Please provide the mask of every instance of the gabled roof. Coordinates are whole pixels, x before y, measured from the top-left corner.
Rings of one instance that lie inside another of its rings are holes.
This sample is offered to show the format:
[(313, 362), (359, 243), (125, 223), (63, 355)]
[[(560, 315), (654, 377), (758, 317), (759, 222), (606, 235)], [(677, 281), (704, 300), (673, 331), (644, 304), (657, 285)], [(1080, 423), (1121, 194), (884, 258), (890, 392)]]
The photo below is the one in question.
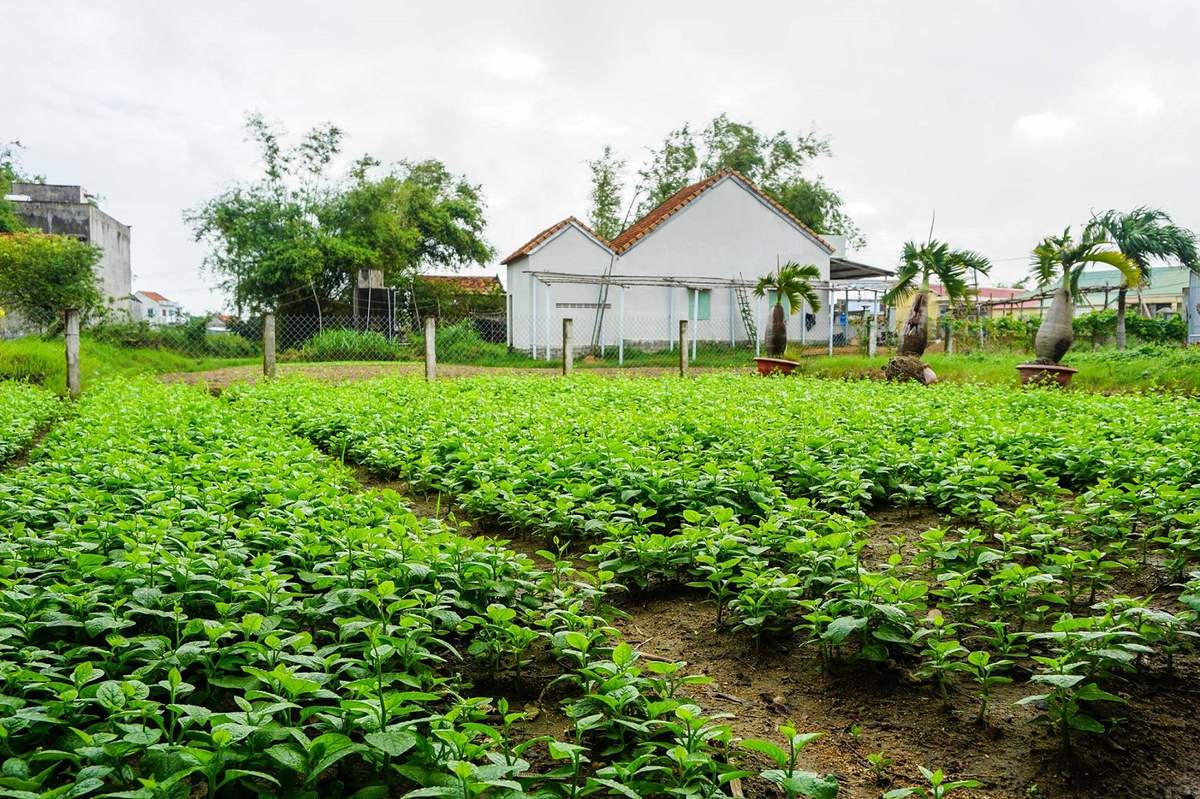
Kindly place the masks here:
[(674, 193), (663, 202), (631, 225), (611, 242), (612, 248), (619, 254), (623, 254), (709, 190), (728, 179), (733, 179), (819, 245), (832, 253), (835, 248), (780, 204), (735, 170), (724, 170), (683, 188)]
[(134, 293), (139, 294), (157, 303), (171, 303), (172, 301), (157, 292), (144, 290), (139, 290)]
[(529, 255), (569, 226), (575, 226), (601, 246), (608, 250), (612, 249), (609, 242), (604, 239), (591, 228), (573, 216), (570, 216), (542, 231), (501, 261), (501, 265), (506, 265), (518, 259)]
[(428, 282), (454, 286), (464, 293), (484, 294), (501, 290), (502, 285), (498, 276), (444, 275), (420, 275), (418, 279)]

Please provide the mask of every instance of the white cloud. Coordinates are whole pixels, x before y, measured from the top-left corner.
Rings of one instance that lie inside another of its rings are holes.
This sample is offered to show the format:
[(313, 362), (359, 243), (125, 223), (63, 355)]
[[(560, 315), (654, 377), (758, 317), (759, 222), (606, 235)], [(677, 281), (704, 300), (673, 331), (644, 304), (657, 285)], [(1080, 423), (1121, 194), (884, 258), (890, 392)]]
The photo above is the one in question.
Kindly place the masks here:
[(1063, 114), (1053, 111), (1047, 111), (1038, 113), (1023, 115), (1016, 120), (1014, 127), (1017, 133), (1024, 138), (1031, 141), (1043, 141), (1061, 139), (1076, 127), (1077, 121), (1073, 116)]
[(844, 210), (852, 217), (857, 217), (870, 216), (878, 213), (879, 209), (875, 204), (865, 201), (850, 201), (845, 203)]
[(518, 81), (532, 80), (541, 76), (545, 69), (545, 64), (542, 58), (535, 53), (502, 49), (498, 49), (479, 55), (475, 61), (475, 67), (489, 76), (503, 80)]
[(1154, 86), (1142, 81), (1121, 81), (1110, 86), (1107, 92), (1107, 98), (1111, 106), (1124, 113), (1143, 119), (1159, 115), (1165, 109), (1165, 102)]

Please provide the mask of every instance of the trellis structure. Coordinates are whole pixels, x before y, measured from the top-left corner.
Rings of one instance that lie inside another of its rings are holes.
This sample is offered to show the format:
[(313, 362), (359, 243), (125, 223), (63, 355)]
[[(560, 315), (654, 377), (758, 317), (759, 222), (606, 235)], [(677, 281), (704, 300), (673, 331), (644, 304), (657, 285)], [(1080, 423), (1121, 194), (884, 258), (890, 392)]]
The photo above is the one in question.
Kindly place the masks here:
[[(625, 289), (633, 287), (656, 287), (686, 289), (692, 292), (692, 318), (698, 318), (700, 290), (728, 289), (731, 297), (731, 309), (738, 307), (737, 294), (754, 288), (756, 281), (728, 278), (633, 274), (584, 274), (548, 271), (531, 271), (531, 305), (533, 312), (529, 320), (530, 352), (536, 358), (539, 346), (536, 296), (533, 291), (540, 282), (546, 289), (543, 293), (545, 318), (550, 320), (551, 310), (550, 286), (558, 284), (602, 286), (602, 296), (609, 297), (611, 288), (617, 288), (617, 342), (619, 363), (624, 362), (625, 326)], [(834, 353), (835, 303), (838, 293), (842, 293), (845, 301), (843, 315), (848, 317), (851, 292), (860, 302), (866, 294), (871, 300), (872, 317), (878, 314), (882, 306), (881, 297), (893, 284), (883, 280), (835, 280), (809, 281), (813, 288), (825, 293), (829, 322), (827, 342), (829, 354)], [(754, 325), (746, 325), (748, 336), (753, 339), (756, 356), (761, 352), (763, 320), (760, 316)], [(883, 270), (847, 262), (859, 274), (888, 274)], [(666, 330), (670, 331), (676, 322), (673, 305), (668, 294)], [(691, 356), (695, 360), (698, 344), (698, 325), (691, 325)], [(546, 358), (550, 358), (551, 332), (548, 324), (541, 344)], [(736, 318), (730, 310), (730, 344), (736, 343)], [(599, 327), (604, 308), (597, 306), (595, 327)], [(805, 326), (801, 323), (801, 345), (806, 344)], [(843, 319), (842, 330), (848, 333), (848, 321)], [(668, 335), (669, 348), (674, 349), (674, 340)]]

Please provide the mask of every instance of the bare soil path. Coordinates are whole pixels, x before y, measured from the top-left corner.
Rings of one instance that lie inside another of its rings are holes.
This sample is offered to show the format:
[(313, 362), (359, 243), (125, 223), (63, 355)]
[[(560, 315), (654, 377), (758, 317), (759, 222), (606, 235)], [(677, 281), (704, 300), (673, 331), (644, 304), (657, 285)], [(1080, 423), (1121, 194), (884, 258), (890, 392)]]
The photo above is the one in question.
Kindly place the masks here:
[[(370, 363), (278, 364), (277, 371), (278, 376), (300, 376), (327, 382), (352, 382), (391, 376), (407, 375), (414, 376), (423, 374), (423, 363), (378, 362)], [(262, 368), (256, 365), (243, 365), (203, 371), (167, 373), (160, 376), (164, 381), (205, 384), (214, 391), (239, 383), (255, 384), (262, 378)], [(483, 375), (520, 375), (550, 378), (561, 376), (558, 368), (502, 367), (438, 364), (437, 377), (450, 379)], [(676, 370), (670, 367), (590, 367), (577, 369), (577, 373), (594, 374), (606, 377), (656, 377), (674, 375)], [(751, 372), (752, 368), (706, 367), (691, 367), (690, 373), (721, 372)]]

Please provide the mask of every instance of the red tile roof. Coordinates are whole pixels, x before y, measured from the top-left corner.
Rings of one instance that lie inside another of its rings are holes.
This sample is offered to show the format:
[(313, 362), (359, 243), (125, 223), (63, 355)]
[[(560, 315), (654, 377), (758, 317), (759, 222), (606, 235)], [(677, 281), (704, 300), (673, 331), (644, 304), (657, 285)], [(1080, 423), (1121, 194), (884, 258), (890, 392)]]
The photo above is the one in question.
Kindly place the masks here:
[(625, 252), (704, 193), (727, 177), (733, 177), (831, 252), (836, 249), (818, 234), (802, 222), (783, 206), (765, 193), (757, 186), (735, 170), (724, 170), (680, 189), (625, 230), (610, 243), (618, 254)]
[(173, 301), (160, 294), (153, 291), (140, 290), (136, 293), (140, 293), (149, 299), (159, 303), (168, 303)]
[(588, 226), (573, 216), (570, 216), (542, 231), (501, 261), (501, 265), (506, 265), (520, 258), (530, 254), (541, 245), (569, 225), (576, 225), (606, 247), (609, 247), (609, 243)]
[(429, 282), (453, 285), (463, 292), (485, 294), (502, 290), (502, 285), (498, 276), (443, 275), (421, 275), (419, 279)]

